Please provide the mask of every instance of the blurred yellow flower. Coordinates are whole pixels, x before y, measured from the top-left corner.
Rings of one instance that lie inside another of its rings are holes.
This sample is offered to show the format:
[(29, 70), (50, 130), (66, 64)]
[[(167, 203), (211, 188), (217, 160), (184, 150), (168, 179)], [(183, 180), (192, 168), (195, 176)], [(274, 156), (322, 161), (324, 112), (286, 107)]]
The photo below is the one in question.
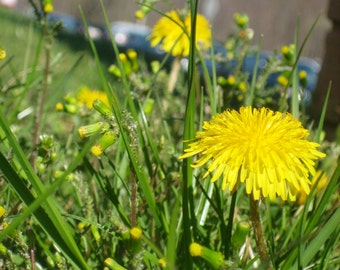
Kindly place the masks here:
[(4, 207), (0, 206), (0, 218), (1, 218), (5, 215), (6, 211)]
[(92, 90), (87, 87), (82, 87), (79, 91), (77, 95), (77, 99), (80, 104), (82, 104), (86, 105), (89, 109), (92, 109), (93, 107), (93, 102), (98, 99), (108, 106), (109, 106), (109, 102), (107, 96), (105, 92), (97, 90)]
[(277, 77), (277, 81), (280, 85), (285, 86), (287, 86), (289, 81), (288, 80), (284, 75), (281, 75)]
[(197, 154), (202, 154), (191, 167), (198, 168), (208, 163), (208, 169), (203, 178), (214, 172), (211, 181), (215, 182), (223, 174), (222, 190), (228, 189), (232, 192), (243, 182), (246, 186), (246, 193), (252, 195), (254, 200), (259, 200), (261, 196), (274, 199), (278, 196), (285, 200), (289, 199), (294, 201), (297, 194), (302, 191), (309, 195), (310, 189), (309, 173), (315, 176), (314, 161), (326, 155), (316, 150), (319, 144), (306, 140), (310, 133), (303, 128), (302, 124), (289, 113), (275, 112), (266, 108), (257, 109), (249, 107), (241, 107), (239, 112), (235, 110), (227, 110), (220, 114), (215, 115), (210, 122), (204, 122), (203, 131), (197, 132), (194, 142), (190, 143), (188, 148), (180, 159), (188, 158)]
[(0, 47), (0, 60), (2, 60), (6, 58), (6, 51)]
[[(155, 47), (160, 43), (162, 44), (161, 47), (164, 51), (169, 52), (174, 56), (188, 56), (190, 48), (191, 24), (191, 18), (190, 14), (184, 15), (178, 13), (178, 12), (174, 10), (169, 12), (157, 22), (153, 28), (151, 35), (148, 37), (151, 42), (151, 46)], [(200, 49), (208, 49), (211, 45), (211, 32), (209, 23), (205, 17), (201, 14), (197, 14), (196, 29), (196, 47)]]
[(52, 4), (50, 3), (49, 3), (44, 6), (44, 11), (45, 13), (49, 13), (53, 12), (54, 8)]
[(137, 240), (140, 239), (141, 235), (142, 235), (142, 231), (141, 229), (137, 227), (134, 227), (130, 229), (130, 235), (133, 240)]

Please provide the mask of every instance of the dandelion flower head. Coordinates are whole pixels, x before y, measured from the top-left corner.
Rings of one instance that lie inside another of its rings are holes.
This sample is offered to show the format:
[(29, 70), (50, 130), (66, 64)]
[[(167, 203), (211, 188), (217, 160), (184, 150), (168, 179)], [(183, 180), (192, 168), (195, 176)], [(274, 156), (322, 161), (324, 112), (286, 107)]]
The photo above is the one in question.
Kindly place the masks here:
[(301, 123), (289, 113), (275, 112), (266, 108), (257, 109), (249, 107), (241, 107), (239, 111), (233, 110), (227, 110), (220, 114), (215, 115), (210, 122), (204, 122), (203, 131), (197, 132), (195, 139), (179, 159), (187, 158), (200, 153), (200, 156), (191, 167), (197, 168), (207, 164), (208, 169), (203, 178), (212, 173), (211, 181), (215, 183), (222, 175), (222, 190), (229, 189), (232, 193), (241, 183), (245, 183), (246, 194), (251, 194), (255, 200), (267, 197), (274, 199), (278, 196), (283, 200), (295, 200), (297, 194), (302, 191), (309, 195), (310, 185), (309, 174), (315, 175), (315, 160), (326, 155), (315, 149), (320, 145), (306, 140), (309, 135), (308, 130), (304, 129)]
[(80, 89), (77, 95), (77, 99), (80, 104), (84, 104), (85, 105), (90, 109), (94, 108), (93, 107), (92, 105), (94, 101), (98, 99), (102, 101), (105, 104), (109, 106), (109, 102), (107, 96), (105, 92), (98, 90), (92, 90), (85, 86)]
[[(174, 10), (169, 12), (158, 21), (153, 28), (151, 35), (148, 37), (151, 42), (151, 46), (155, 47), (161, 42), (161, 47), (164, 51), (169, 52), (174, 56), (188, 56), (190, 48), (191, 22), (191, 18), (190, 13), (184, 16), (176, 11)], [(196, 29), (197, 29), (196, 36), (196, 48), (208, 49), (211, 45), (211, 32), (209, 23), (205, 17), (201, 14), (197, 14)]]

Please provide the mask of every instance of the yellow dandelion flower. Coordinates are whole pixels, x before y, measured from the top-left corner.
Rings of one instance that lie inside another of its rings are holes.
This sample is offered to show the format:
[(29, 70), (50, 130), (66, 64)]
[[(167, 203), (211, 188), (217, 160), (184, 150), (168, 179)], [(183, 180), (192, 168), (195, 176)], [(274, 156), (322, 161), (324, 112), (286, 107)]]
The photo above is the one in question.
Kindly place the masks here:
[[(172, 56), (188, 56), (190, 48), (191, 22), (191, 18), (190, 14), (189, 14), (183, 18), (178, 12), (173, 10), (169, 12), (157, 22), (153, 28), (151, 35), (147, 38), (151, 41), (151, 46), (155, 47), (160, 43), (163, 50), (167, 52), (171, 52)], [(211, 45), (211, 32), (209, 23), (205, 17), (201, 14), (197, 14), (196, 35), (196, 48), (208, 49)]]
[(203, 131), (197, 132), (194, 142), (190, 143), (188, 148), (180, 159), (191, 157), (197, 154), (202, 154), (191, 167), (198, 168), (208, 163), (208, 169), (203, 178), (214, 172), (210, 181), (214, 182), (223, 175), (222, 190), (229, 189), (232, 193), (241, 183), (245, 183), (247, 194), (251, 194), (254, 200), (259, 200), (261, 196), (274, 199), (278, 196), (285, 200), (289, 199), (294, 201), (298, 192), (303, 191), (309, 195), (310, 187), (309, 174), (315, 175), (314, 160), (324, 157), (326, 155), (316, 150), (319, 144), (306, 140), (310, 133), (303, 128), (302, 124), (289, 113), (275, 112), (266, 108), (257, 109), (249, 107), (241, 107), (239, 112), (235, 110), (227, 110), (220, 114), (215, 115), (210, 122), (204, 122)]
[(90, 109), (94, 108), (93, 107), (93, 105), (92, 105), (95, 100), (100, 100), (105, 104), (109, 106), (109, 102), (106, 94), (102, 91), (96, 90), (92, 90), (87, 87), (82, 87), (78, 93), (77, 95), (77, 99), (79, 103), (85, 105)]

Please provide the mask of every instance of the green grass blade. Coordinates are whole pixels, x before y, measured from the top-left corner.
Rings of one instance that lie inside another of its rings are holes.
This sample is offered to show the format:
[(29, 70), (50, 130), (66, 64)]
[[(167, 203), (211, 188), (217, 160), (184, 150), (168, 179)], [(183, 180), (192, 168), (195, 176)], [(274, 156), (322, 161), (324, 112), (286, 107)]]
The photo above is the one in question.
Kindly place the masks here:
[(260, 39), (258, 43), (258, 48), (256, 53), (256, 57), (253, 72), (252, 79), (251, 81), (249, 95), (246, 96), (245, 105), (248, 106), (252, 106), (253, 104), (254, 99), (255, 95), (256, 85), (257, 76), (259, 59), (262, 46), (262, 37), (260, 37)]
[[(149, 208), (152, 213), (156, 223), (159, 226), (161, 226), (161, 219), (158, 212), (156, 205), (155, 199), (147, 177), (141, 169), (139, 165), (140, 163), (137, 159), (132, 150), (130, 144), (129, 139), (125, 131), (121, 121), (122, 113), (118, 102), (113, 92), (109, 87), (103, 71), (101, 65), (95, 45), (88, 32), (88, 26), (84, 16), (82, 9), (80, 7), (80, 11), (82, 18), (87, 34), (97, 65), (99, 75), (100, 75), (103, 87), (109, 99), (112, 104), (112, 108), (120, 131), (120, 135), (121, 135), (133, 169), (139, 182), (141, 188), (145, 199), (148, 204)], [(135, 120), (137, 120), (137, 112), (132, 108), (136, 108), (130, 102), (130, 109), (132, 110), (132, 114)], [(102, 1), (101, 2), (102, 8), (107, 26), (109, 27), (108, 19)], [(118, 50), (117, 46), (114, 41), (111, 31), (109, 31), (114, 48)], [(128, 90), (125, 92), (129, 92)]]
[(329, 239), (333, 232), (339, 229), (340, 219), (340, 208), (338, 208), (318, 233), (316, 237), (308, 244), (302, 255), (302, 265), (307, 265), (314, 257), (319, 251), (320, 253), (320, 247)]
[[(90, 145), (86, 148), (84, 148), (80, 155), (75, 158), (62, 178), (56, 181), (46, 189), (43, 184), (34, 171), (11, 131), (7, 123), (0, 113), (0, 125), (6, 136), (20, 165), (26, 176), (32, 185), (33, 190), (37, 193), (37, 198), (31, 205), (31, 197), (24, 197), (21, 199), (27, 199), (24, 202), (27, 206), (30, 205), (26, 211), (22, 214), (23, 216), (14, 221), (10, 224), (8, 229), (12, 230), (22, 222), (24, 218), (30, 215), (39, 205), (43, 206), (53, 226), (51, 227), (49, 223), (45, 223), (45, 218), (38, 217), (37, 220), (49, 235), (50, 230), (52, 230), (52, 236), (51, 237), (55, 236), (53, 230), (57, 230), (61, 238), (62, 239), (53, 239), (58, 244), (60, 244), (62, 249), (66, 256), (70, 258), (72, 262), (80, 268), (87, 269), (87, 265), (82, 256), (76, 243), (73, 238), (68, 224), (63, 219), (57, 207), (57, 203), (54, 199), (49, 197), (58, 187), (60, 183), (66, 175), (66, 173), (70, 172), (80, 163), (82, 158), (89, 149)], [(15, 177), (6, 163), (1, 163), (0, 168), (9, 174), (8, 181), (19, 194), (22, 194), (26, 187), (22, 181), (14, 182), (13, 177)], [(0, 234), (0, 238), (4, 238), (5, 234)], [(63, 249), (64, 245), (68, 249)]]
[(325, 99), (322, 110), (319, 121), (318, 125), (314, 139), (314, 141), (320, 143), (321, 141), (321, 134), (322, 132), (325, 119), (329, 97), (331, 89), (332, 83), (330, 82), (328, 87)]

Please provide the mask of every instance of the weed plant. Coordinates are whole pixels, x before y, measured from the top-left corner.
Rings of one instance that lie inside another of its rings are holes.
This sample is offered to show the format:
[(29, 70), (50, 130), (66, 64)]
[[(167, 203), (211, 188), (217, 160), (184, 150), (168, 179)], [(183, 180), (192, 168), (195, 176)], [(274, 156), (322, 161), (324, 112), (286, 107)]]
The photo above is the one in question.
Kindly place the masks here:
[[(25, 21), (14, 29), (27, 33), (26, 46), (9, 45), (14, 37), (10, 34), (12, 25), (19, 25), (15, 15), (0, 10), (2, 19), (6, 16), (0, 47), (4, 56), (0, 64), (0, 269), (293, 269), (339, 269), (340, 261), (339, 159), (340, 147), (338, 143), (326, 141), (322, 129), (327, 99), (318, 126), (314, 127), (304, 107), (303, 92), (307, 78), (297, 70), (297, 63), (309, 36), (300, 44), (296, 38), (295, 44), (286, 46), (269, 58), (267, 67), (259, 73), (255, 67), (252, 76), (241, 69), (246, 54), (254, 53), (257, 65), (262, 41), (253, 47), (253, 31), (249, 26), (249, 17), (244, 14), (235, 14), (235, 33), (226, 39), (227, 55), (216, 54), (212, 48), (203, 51), (194, 46), (197, 33), (183, 28), (183, 33), (190, 42), (189, 56), (177, 56), (179, 63), (188, 61), (187, 70), (182, 66), (177, 67), (174, 86), (169, 88), (169, 73), (162, 62), (153, 62), (147, 65), (135, 51), (120, 52), (111, 33), (112, 48), (116, 56), (109, 65), (101, 62), (95, 43), (89, 38), (93, 58), (68, 51), (55, 38), (59, 25), (48, 23), (47, 16), (54, 4), (50, 0), (31, 2), (37, 19)], [(222, 188), (222, 180), (211, 183), (212, 175), (202, 168), (192, 168), (193, 158), (179, 159), (205, 123), (228, 108), (238, 110), (241, 106), (263, 107), (284, 113), (288, 112), (309, 131), (308, 140), (320, 144), (318, 150), (327, 155), (313, 164), (314, 178), (310, 175), (311, 191), (298, 193), (295, 201), (261, 196), (254, 209), (254, 198), (242, 184), (231, 190)], [(215, 68), (219, 61), (227, 63), (232, 60), (236, 63), (228, 77), (217, 77)], [(168, 16), (155, 8), (156, 1), (145, 1), (135, 14), (140, 18), (153, 11)], [(195, 25), (197, 18), (197, 1), (191, 0), (187, 7), (190, 25)], [(254, 220), (254, 210), (261, 219), (258, 225), (263, 232), (264, 247), (258, 242), (259, 235)], [(281, 71), (277, 85), (270, 87), (266, 85), (267, 77)], [(110, 25), (102, 1), (104, 24)], [(209, 72), (205, 59), (211, 59), (212, 66)], [(87, 23), (80, 8), (86, 30)]]

